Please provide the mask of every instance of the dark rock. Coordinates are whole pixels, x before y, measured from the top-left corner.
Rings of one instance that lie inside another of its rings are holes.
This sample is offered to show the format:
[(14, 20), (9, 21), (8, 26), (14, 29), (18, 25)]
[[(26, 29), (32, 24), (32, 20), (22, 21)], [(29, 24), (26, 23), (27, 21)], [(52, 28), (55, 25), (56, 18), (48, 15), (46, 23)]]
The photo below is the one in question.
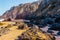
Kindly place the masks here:
[(56, 17), (55, 21), (56, 23), (60, 23), (60, 16), (58, 17)]
[(52, 30), (58, 30), (59, 32), (60, 28), (60, 23), (55, 23), (51, 25), (49, 29)]
[(60, 36), (60, 31), (56, 34), (59, 36)]
[(48, 33), (55, 33), (51, 30), (47, 30)]

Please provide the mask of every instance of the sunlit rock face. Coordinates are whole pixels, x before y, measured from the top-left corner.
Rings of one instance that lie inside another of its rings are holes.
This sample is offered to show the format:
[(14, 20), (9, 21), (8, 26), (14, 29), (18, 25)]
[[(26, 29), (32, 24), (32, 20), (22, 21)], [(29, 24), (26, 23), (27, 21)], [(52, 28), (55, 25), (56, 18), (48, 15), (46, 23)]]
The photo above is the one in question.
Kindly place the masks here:
[(19, 18), (20, 20), (20, 17), (23, 18), (27, 15), (29, 15), (29, 16), (33, 14), (33, 12), (35, 12), (38, 8), (39, 3), (38, 2), (34, 2), (32, 3), (20, 4), (20, 5), (12, 7), (10, 10), (6, 11), (3, 15), (3, 17), (8, 18)]
[(55, 14), (60, 14), (59, 12), (60, 6), (60, 0), (41, 0), (31, 3), (21, 4), (17, 6), (12, 7), (11, 9), (5, 12), (2, 16), (4, 18), (8, 18), (21, 19), (26, 19), (27, 17), (30, 18), (34, 16), (36, 17), (44, 15), (42, 16), (53, 16), (54, 15), (55, 17)]

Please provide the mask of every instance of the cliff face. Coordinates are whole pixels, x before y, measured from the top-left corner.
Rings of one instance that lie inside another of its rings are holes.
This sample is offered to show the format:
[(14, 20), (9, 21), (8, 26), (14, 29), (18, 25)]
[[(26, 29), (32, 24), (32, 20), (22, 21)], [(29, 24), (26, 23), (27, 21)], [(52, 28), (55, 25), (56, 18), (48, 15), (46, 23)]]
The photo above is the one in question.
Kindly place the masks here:
[(5, 18), (10, 18), (19, 19), (23, 19), (36, 18), (36, 17), (39, 18), (43, 16), (44, 18), (47, 17), (57, 17), (57, 15), (60, 15), (60, 1), (58, 0), (52, 0), (54, 1), (50, 0), (40, 0), (40, 2), (36, 1), (38, 2), (29, 3), (23, 4), (18, 5), (20, 6), (15, 6), (13, 7), (9, 10), (5, 12), (2, 16)]
[(39, 3), (38, 2), (34, 2), (32, 3), (20, 4), (19, 6), (15, 6), (10, 9), (11, 10), (6, 11), (3, 15), (3, 17), (8, 18), (17, 18), (18, 19), (23, 18), (27, 15), (31, 16), (30, 15), (34, 13), (32, 12), (35, 12), (38, 8)]

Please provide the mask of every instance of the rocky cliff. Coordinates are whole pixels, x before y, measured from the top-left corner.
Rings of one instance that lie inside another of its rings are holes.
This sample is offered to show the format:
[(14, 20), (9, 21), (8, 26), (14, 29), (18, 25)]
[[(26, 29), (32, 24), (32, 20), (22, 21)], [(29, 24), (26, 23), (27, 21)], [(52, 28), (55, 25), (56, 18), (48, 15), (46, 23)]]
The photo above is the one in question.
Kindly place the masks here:
[[(11, 9), (5, 12), (2, 16), (4, 18), (9, 18), (20, 19), (24, 19), (36, 18), (37, 17), (38, 18), (43, 16), (44, 17), (57, 17), (55, 16), (60, 15), (60, 2), (59, 4), (60, 1), (58, 0), (52, 0), (54, 1), (50, 0), (40, 0), (38, 3), (38, 1), (31, 3), (21, 4), (17, 6), (12, 7)], [(27, 17), (28, 17), (29, 18), (27, 18)]]
[(12, 7), (11, 9), (5, 12), (2, 16), (5, 18), (15, 18), (13, 19), (17, 18), (15, 19), (25, 18), (25, 16), (30, 16), (34, 13), (32, 12), (35, 12), (38, 8), (39, 3), (38, 2), (34, 2), (32, 3), (20, 4), (20, 5)]
[(60, 1), (58, 0), (52, 0), (54, 1), (50, 0), (44, 0), (40, 1), (42, 0), (31, 3), (21, 4), (17, 6), (12, 7), (11, 9), (5, 12), (2, 16), (3, 18), (7, 18), (20, 19), (25, 19), (32, 20), (30, 21), (34, 24), (40, 25), (41, 27), (41, 25), (46, 26), (47, 24), (51, 24), (50, 25), (54, 23), (60, 23), (59, 19), (60, 21)]

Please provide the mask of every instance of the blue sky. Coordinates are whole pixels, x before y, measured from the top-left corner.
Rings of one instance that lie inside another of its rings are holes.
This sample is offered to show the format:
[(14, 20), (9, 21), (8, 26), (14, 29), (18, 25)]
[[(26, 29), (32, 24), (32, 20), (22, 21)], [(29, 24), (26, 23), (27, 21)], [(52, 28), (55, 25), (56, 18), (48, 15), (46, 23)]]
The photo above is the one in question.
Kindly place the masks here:
[(37, 0), (0, 0), (0, 16), (6, 11), (10, 9), (11, 7), (16, 6), (22, 3), (24, 3), (33, 2)]

